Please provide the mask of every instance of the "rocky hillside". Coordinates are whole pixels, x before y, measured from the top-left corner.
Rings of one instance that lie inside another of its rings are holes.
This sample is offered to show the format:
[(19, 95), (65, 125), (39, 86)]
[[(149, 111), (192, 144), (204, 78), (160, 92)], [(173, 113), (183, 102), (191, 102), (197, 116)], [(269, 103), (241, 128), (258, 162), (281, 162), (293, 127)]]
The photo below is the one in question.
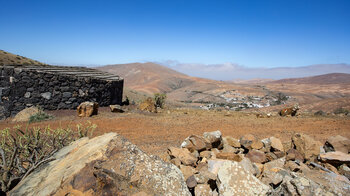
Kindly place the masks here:
[(38, 169), (23, 180), (11, 191), (9, 195), (151, 195), (193, 195), (197, 196), (210, 195), (350, 195), (350, 154), (350, 140), (341, 136), (334, 136), (328, 139), (324, 145), (307, 135), (295, 133), (289, 141), (282, 143), (278, 138), (272, 137), (260, 140), (250, 134), (242, 136), (239, 140), (229, 136), (223, 137), (220, 131), (204, 132), (203, 136), (191, 135), (178, 147), (170, 147), (167, 154), (161, 158), (147, 155), (136, 146), (118, 134), (110, 133), (91, 139), (83, 138), (64, 148), (54, 155), (55, 160)]
[(2, 50), (0, 50), (0, 66), (3, 65), (45, 65), (45, 64), (35, 60), (31, 59), (18, 55), (13, 54)]
[(327, 74), (310, 77), (298, 78), (292, 78), (279, 80), (273, 81), (268, 81), (269, 83), (273, 83), (292, 84), (316, 84), (320, 85), (329, 84), (350, 84), (350, 74), (342, 73), (329, 73), (331, 74)]

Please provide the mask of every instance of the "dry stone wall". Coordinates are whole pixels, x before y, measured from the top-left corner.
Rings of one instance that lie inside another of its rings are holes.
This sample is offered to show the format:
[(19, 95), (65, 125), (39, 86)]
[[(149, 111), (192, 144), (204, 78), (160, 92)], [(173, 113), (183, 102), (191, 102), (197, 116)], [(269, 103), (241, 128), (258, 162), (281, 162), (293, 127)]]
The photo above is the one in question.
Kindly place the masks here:
[(82, 101), (94, 101), (98, 102), (100, 106), (107, 106), (111, 104), (121, 104), (122, 100), (123, 84), (123, 79), (118, 76), (92, 69), (81, 67), (49, 66), (22, 67), (18, 66), (0, 66), (0, 119), (12, 116), (27, 107), (33, 106), (39, 106), (46, 110), (67, 109), (75, 109)]

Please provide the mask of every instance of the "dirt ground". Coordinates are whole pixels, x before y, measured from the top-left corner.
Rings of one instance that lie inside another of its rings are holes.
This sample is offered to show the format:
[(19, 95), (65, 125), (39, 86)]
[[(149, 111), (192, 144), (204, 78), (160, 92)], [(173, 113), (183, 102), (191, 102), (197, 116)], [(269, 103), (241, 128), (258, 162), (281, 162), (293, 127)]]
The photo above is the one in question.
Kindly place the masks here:
[(284, 117), (274, 116), (270, 118), (256, 118), (255, 114), (243, 112), (209, 111), (194, 109), (171, 109), (162, 111), (156, 114), (138, 112), (134, 110), (120, 114), (116, 113), (111, 113), (108, 108), (101, 108), (97, 116), (83, 118), (77, 117), (75, 110), (52, 111), (48, 112), (56, 117), (52, 120), (29, 124), (25, 123), (14, 123), (9, 119), (0, 122), (0, 129), (8, 128), (12, 128), (18, 125), (23, 129), (27, 127), (42, 127), (49, 126), (52, 128), (75, 128), (77, 124), (81, 124), (86, 125), (90, 122), (98, 126), (92, 135), (96, 136), (109, 132), (115, 132), (122, 135), (138, 146), (147, 153), (152, 154), (159, 155), (163, 153), (171, 146), (179, 146), (186, 137), (192, 134), (196, 134), (200, 135), (204, 132), (219, 130), (226, 136), (232, 136), (236, 138), (248, 133), (252, 134), (261, 139), (271, 136), (277, 137), (284, 141), (288, 140), (293, 133), (299, 132), (306, 133), (323, 142), (330, 136), (341, 135), (350, 138), (350, 117), (342, 116), (334, 116), (318, 117), (303, 115), (296, 117)]

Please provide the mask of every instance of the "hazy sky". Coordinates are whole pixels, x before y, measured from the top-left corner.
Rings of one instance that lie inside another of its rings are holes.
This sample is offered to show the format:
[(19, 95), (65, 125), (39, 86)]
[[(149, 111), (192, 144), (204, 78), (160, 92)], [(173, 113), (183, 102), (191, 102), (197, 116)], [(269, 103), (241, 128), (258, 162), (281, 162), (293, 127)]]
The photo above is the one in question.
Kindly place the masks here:
[(350, 63), (350, 0), (259, 0), (255, 1), (245, 0), (216, 0), (208, 1), (200, 0), (196, 1), (188, 0), (161, 0), (157, 1), (145, 0), (103, 1), (54, 0), (30, 1), (0, 0), (0, 49), (32, 58), (48, 63), (69, 65), (76, 64), (80, 65), (126, 63), (140, 61), (154, 61), (158, 62), (173, 60), (185, 63), (202, 63), (207, 64), (234, 63), (241, 66), (256, 67), (300, 66), (323, 63)]

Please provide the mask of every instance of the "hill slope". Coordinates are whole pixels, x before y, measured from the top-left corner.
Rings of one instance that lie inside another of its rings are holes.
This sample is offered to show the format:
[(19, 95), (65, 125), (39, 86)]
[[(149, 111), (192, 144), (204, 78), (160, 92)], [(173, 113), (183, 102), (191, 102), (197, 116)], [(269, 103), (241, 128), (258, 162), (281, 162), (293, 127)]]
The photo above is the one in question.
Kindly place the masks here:
[(95, 68), (103, 71), (117, 74), (124, 78), (125, 86), (131, 89), (142, 92), (151, 94), (159, 92), (170, 92), (177, 89), (187, 86), (195, 82), (195, 79), (186, 75), (166, 67), (153, 63), (132, 63), (128, 64), (109, 65)]
[(271, 81), (270, 83), (278, 83), (301, 84), (320, 84), (318, 85), (326, 84), (350, 84), (350, 74), (342, 73), (329, 73), (331, 74), (327, 74), (309, 77), (299, 78), (293, 78), (283, 79), (275, 81)]
[(2, 50), (0, 50), (0, 66), (3, 65), (45, 65), (45, 64), (35, 60), (31, 59), (18, 55), (13, 54)]

